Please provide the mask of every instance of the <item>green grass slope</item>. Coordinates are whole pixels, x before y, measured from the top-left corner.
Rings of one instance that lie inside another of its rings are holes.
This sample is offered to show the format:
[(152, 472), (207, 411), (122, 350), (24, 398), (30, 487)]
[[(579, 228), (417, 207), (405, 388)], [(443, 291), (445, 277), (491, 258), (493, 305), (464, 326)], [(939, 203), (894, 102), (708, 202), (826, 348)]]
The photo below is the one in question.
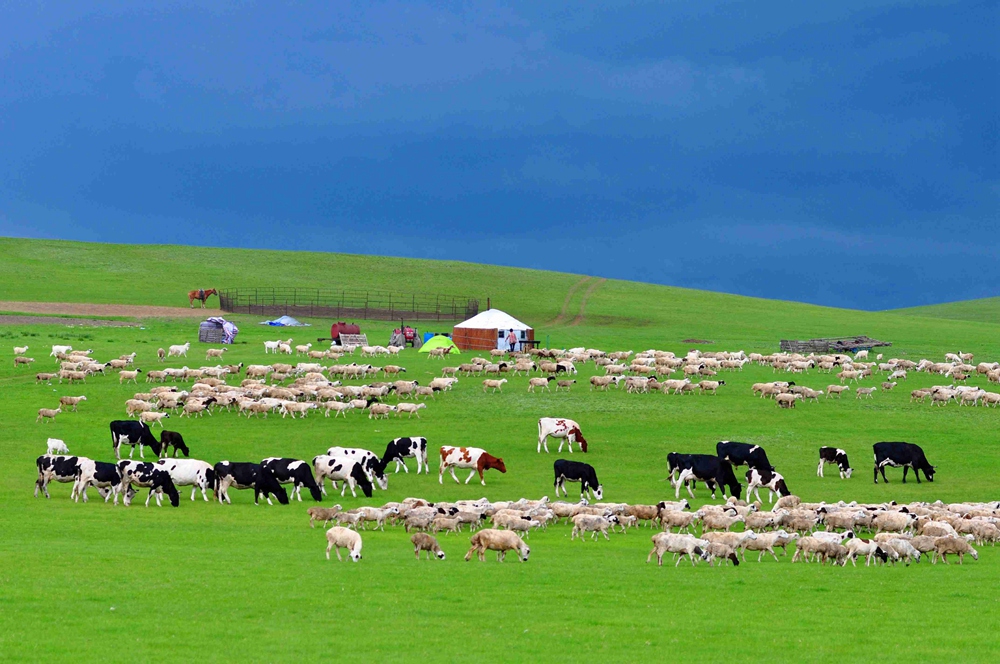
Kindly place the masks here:
[(993, 297), (917, 307), (891, 310), (887, 312), (907, 316), (927, 317), (956, 320), (976, 321), (994, 324), (1000, 323), (1000, 297)]
[[(959, 652), (1000, 652), (1000, 615), (995, 610), (1000, 552), (983, 546), (979, 561), (958, 565), (834, 568), (770, 560), (723, 568), (645, 564), (651, 532), (647, 527), (597, 542), (572, 542), (566, 524), (531, 534), (529, 563), (463, 562), (469, 534), (439, 536), (447, 561), (417, 561), (402, 528), (364, 532), (363, 562), (325, 561), (323, 530), (309, 528), (304, 503), (255, 507), (246, 491), (233, 491), (233, 506), (193, 501), (185, 488), (180, 508), (104, 505), (92, 490), (89, 505), (68, 501), (69, 485), (52, 485), (52, 499), (33, 498), (34, 462), (49, 436), (65, 439), (73, 453), (110, 461), (109, 420), (124, 418), (124, 400), (148, 385), (120, 385), (115, 375), (91, 378), (86, 385), (35, 384), (34, 373), (54, 366), (46, 356), (52, 343), (69, 343), (105, 360), (135, 350), (142, 370), (157, 369), (156, 348), (195, 339), (196, 322), (146, 320), (141, 327), (0, 326), (0, 486), (4, 531), (0, 544), (0, 655), (11, 661), (75, 657), (119, 661), (233, 660), (274, 661), (331, 656), (389, 661), (524, 660), (563, 661), (568, 656), (595, 656), (605, 661), (662, 661), (665, 652), (715, 660), (743, 652), (783, 652), (818, 661), (945, 659)], [(552, 497), (552, 460), (569, 455), (535, 453), (536, 419), (562, 415), (581, 421), (592, 448), (584, 459), (596, 467), (610, 501), (650, 502), (674, 496), (664, 477), (667, 451), (713, 453), (716, 440), (731, 439), (762, 444), (795, 493), (810, 501), (997, 500), (999, 410), (909, 403), (909, 390), (945, 380), (921, 374), (871, 400), (825, 400), (786, 411), (750, 395), (751, 384), (776, 378), (768, 366), (720, 375), (727, 383), (716, 397), (589, 392), (587, 365), (570, 392), (527, 394), (525, 377), (512, 377), (503, 394), (483, 394), (479, 378), (462, 378), (455, 390), (430, 401), (421, 419), (324, 418), (251, 420), (224, 411), (200, 418), (170, 418), (165, 428), (183, 433), (197, 459), (255, 460), (273, 455), (310, 459), (335, 444), (381, 450), (396, 435), (425, 435), (430, 440), (431, 475), (397, 474), (373, 498), (327, 497), (347, 508), (419, 495), (428, 499)], [(848, 311), (615, 281), (581, 283), (581, 276), (431, 262), (308, 254), (3, 241), (2, 271), (0, 299), (176, 304), (189, 282), (247, 283), (260, 269), (305, 279), (321, 266), (326, 279), (351, 276), (340, 269), (362, 269), (390, 287), (389, 271), (414, 272), (406, 282), (492, 296), (496, 304), (533, 323), (558, 346), (687, 351), (686, 337), (714, 340), (713, 349), (775, 350), (779, 338), (862, 333), (892, 341), (891, 356), (938, 358), (959, 347), (983, 360), (997, 359), (998, 324)], [(921, 444), (939, 471), (935, 483), (902, 483), (897, 469), (888, 486), (871, 482), (871, 443), (881, 440), (907, 440)], [(505, 458), (508, 473), (489, 472), (486, 486), (437, 482), (435, 454), (440, 445), (476, 445)], [(226, 362), (273, 363), (260, 342), (277, 334), (251, 317), (235, 316), (241, 332)], [(852, 480), (816, 477), (817, 447), (834, 444), (848, 451), (856, 471)], [(35, 424), (35, 412), (70, 394), (86, 394), (89, 401), (49, 425)], [(421, 384), (440, 373), (441, 363), (407, 349), (397, 360)], [(10, 357), (12, 346), (28, 345), (35, 365), (14, 369)], [(324, 320), (312, 327), (281, 332), (301, 343), (323, 335)], [(813, 372), (793, 379), (820, 390), (837, 378)], [(365, 322), (372, 340), (386, 342), (392, 323)], [(194, 342), (189, 357), (166, 366), (202, 365), (205, 346)], [(569, 295), (568, 315), (552, 326)], [(978, 375), (969, 382), (997, 390)], [(573, 325), (585, 296), (584, 320)], [(702, 486), (695, 507), (709, 498)]]

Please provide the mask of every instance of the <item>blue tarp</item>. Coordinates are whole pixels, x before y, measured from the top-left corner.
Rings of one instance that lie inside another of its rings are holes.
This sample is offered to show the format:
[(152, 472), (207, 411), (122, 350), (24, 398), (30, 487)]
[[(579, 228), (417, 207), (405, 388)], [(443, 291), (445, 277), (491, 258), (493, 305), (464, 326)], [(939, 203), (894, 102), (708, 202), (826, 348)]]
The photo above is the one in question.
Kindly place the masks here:
[(263, 321), (261, 324), (280, 327), (293, 326), (309, 326), (310, 324), (302, 323), (289, 316), (286, 315), (270, 321)]

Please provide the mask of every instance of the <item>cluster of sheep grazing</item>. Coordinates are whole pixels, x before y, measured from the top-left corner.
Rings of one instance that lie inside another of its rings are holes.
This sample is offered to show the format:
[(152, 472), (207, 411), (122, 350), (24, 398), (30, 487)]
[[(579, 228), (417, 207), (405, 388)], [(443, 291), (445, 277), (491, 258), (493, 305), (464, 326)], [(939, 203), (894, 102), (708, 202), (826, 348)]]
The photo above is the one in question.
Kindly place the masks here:
[[(678, 563), (687, 555), (694, 565), (697, 556), (704, 560), (727, 559), (738, 565), (738, 553), (745, 559), (745, 550), (758, 551), (758, 562), (765, 551), (777, 559), (773, 548), (795, 541), (797, 550), (791, 561), (832, 561), (842, 565), (863, 556), (869, 565), (874, 558), (883, 562), (920, 561), (922, 553), (932, 553), (932, 563), (939, 554), (947, 562), (947, 553), (958, 554), (960, 562), (966, 553), (978, 560), (978, 555), (969, 542), (994, 544), (1000, 537), (1000, 503), (967, 503), (959, 504), (929, 503), (865, 505), (856, 503), (804, 504), (795, 496), (787, 496), (780, 499), (771, 511), (761, 511), (758, 503), (747, 505), (732, 498), (725, 506), (707, 506), (701, 509), (702, 534), (696, 538), (690, 531), (698, 513), (691, 515), (690, 521), (678, 520), (680, 530), (688, 529), (688, 534), (671, 533), (671, 521), (662, 520), (665, 532), (652, 537), (654, 546), (647, 561), (655, 554), (661, 564), (664, 553), (674, 553)], [(743, 523), (745, 530), (737, 533), (727, 532), (734, 523)], [(872, 539), (862, 539), (857, 534), (864, 530), (873, 534)]]
[(970, 405), (975, 406), (989, 406), (996, 407), (1000, 402), (1000, 393), (991, 392), (980, 388), (964, 385), (955, 386), (934, 386), (911, 391), (911, 402), (916, 401), (921, 402), (927, 400), (933, 405), (944, 406), (953, 401), (962, 406)]

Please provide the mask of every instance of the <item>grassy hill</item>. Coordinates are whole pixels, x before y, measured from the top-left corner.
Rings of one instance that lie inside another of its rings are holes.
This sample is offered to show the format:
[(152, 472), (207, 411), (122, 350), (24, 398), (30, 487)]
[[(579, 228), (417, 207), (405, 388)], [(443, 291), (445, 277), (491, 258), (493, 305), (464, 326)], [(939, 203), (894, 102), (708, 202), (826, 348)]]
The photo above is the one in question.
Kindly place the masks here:
[[(358, 564), (325, 561), (323, 530), (309, 528), (304, 504), (254, 506), (251, 493), (234, 490), (232, 506), (193, 501), (184, 487), (180, 508), (144, 508), (145, 490), (131, 508), (106, 506), (92, 489), (89, 505), (69, 501), (69, 484), (51, 485), (52, 499), (33, 498), (34, 461), (49, 436), (65, 439), (73, 453), (110, 461), (109, 420), (124, 418), (124, 400), (150, 385), (121, 385), (114, 373), (79, 385), (35, 383), (34, 374), (54, 366), (47, 356), (51, 343), (71, 343), (104, 360), (135, 351), (141, 369), (203, 364), (205, 345), (194, 343), (188, 357), (158, 364), (155, 349), (194, 339), (196, 322), (152, 319), (132, 328), (0, 325), (0, 448), (4, 451), (0, 483), (4, 520), (0, 649), (8, 660), (75, 657), (118, 660), (247, 659), (273, 661), (330, 656), (388, 661), (520, 658), (556, 662), (581, 651), (608, 661), (661, 661), (666, 651), (715, 661), (734, 652), (794, 652), (818, 661), (943, 659), (957, 651), (994, 652), (1000, 649), (1000, 615), (994, 609), (1000, 552), (983, 546), (979, 561), (956, 565), (835, 568), (770, 560), (722, 568), (645, 564), (652, 532), (646, 527), (597, 542), (571, 542), (569, 525), (531, 534), (529, 563), (463, 562), (469, 534), (438, 536), (448, 560), (417, 562), (403, 528), (364, 532), (364, 559)], [(381, 450), (395, 436), (422, 435), (428, 437), (432, 472), (390, 474), (389, 489), (370, 498), (330, 495), (324, 502), (349, 508), (419, 495), (430, 500), (535, 498), (552, 493), (552, 461), (568, 454), (536, 454), (536, 419), (545, 415), (578, 419), (591, 445), (583, 460), (596, 466), (608, 501), (649, 502), (675, 497), (665, 480), (668, 451), (712, 453), (718, 439), (760, 443), (794, 492), (808, 501), (996, 500), (1000, 458), (996, 409), (910, 403), (909, 390), (945, 381), (922, 373), (870, 400), (823, 400), (786, 411), (751, 395), (752, 383), (777, 379), (771, 368), (755, 366), (719, 376), (727, 382), (716, 397), (588, 391), (589, 364), (571, 392), (527, 393), (525, 376), (513, 377), (501, 394), (484, 393), (477, 377), (462, 378), (454, 390), (429, 401), (420, 419), (371, 420), (362, 412), (345, 418), (251, 419), (223, 410), (201, 418), (170, 417), (165, 428), (183, 433), (196, 459), (246, 461), (277, 455), (309, 460), (333, 444)], [(610, 280), (595, 286), (581, 276), (452, 263), (335, 255), (0, 240), (0, 300), (94, 301), (186, 306), (185, 290), (202, 285), (294, 284), (353, 279), (373, 286), (479, 294), (531, 323), (556, 346), (687, 351), (686, 338), (713, 340), (712, 349), (775, 350), (779, 338), (863, 333), (894, 342), (889, 356), (939, 358), (956, 348), (995, 360), (1000, 324), (850, 311)], [(871, 443), (881, 440), (907, 440), (921, 444), (939, 471), (935, 482), (901, 484), (899, 470), (890, 471), (891, 485), (871, 482)], [(486, 486), (437, 482), (435, 456), (440, 445), (474, 445), (506, 459), (507, 474), (488, 473)], [(271, 363), (260, 342), (276, 334), (253, 317), (235, 316), (241, 335), (226, 355), (226, 362)], [(819, 445), (847, 449), (856, 470), (851, 480), (815, 476)], [(68, 394), (89, 396), (77, 413), (63, 413), (52, 425), (35, 424), (35, 412)], [(442, 363), (408, 349), (395, 361), (422, 383), (439, 374)], [(12, 346), (28, 345), (36, 364), (15, 369), (10, 359)], [(837, 377), (813, 372), (793, 379), (820, 390)], [(299, 344), (323, 334), (322, 320), (315, 327), (287, 331)], [(387, 341), (391, 322), (365, 322), (373, 340)], [(920, 629), (900, 629), (886, 622), (886, 615), (903, 615)], [(881, 625), (833, 637), (830, 625)], [(693, 507), (713, 501), (701, 486)], [(970, 383), (997, 390), (978, 375)]]
[(996, 324), (1000, 324), (1000, 297), (959, 301), (934, 305), (892, 310), (887, 312), (907, 316), (925, 317), (955, 320), (975, 321)]

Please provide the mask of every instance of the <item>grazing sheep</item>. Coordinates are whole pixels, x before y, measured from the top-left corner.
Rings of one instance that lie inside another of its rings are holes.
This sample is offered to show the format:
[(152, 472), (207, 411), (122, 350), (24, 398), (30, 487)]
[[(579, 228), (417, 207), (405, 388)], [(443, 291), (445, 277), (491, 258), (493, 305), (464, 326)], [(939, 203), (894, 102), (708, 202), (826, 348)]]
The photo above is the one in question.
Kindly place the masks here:
[(470, 539), (471, 547), (465, 557), (466, 562), (472, 559), (473, 552), (477, 553), (480, 561), (485, 561), (485, 550), (498, 550), (498, 562), (504, 562), (507, 551), (516, 550), (519, 558), (523, 563), (529, 559), (530, 549), (519, 536), (513, 532), (493, 529), (483, 529), (473, 534)]
[(426, 551), (428, 561), (432, 554), (440, 560), (445, 560), (445, 554), (434, 537), (428, 534), (420, 532), (411, 536), (410, 540), (414, 547), (415, 558), (419, 561), (421, 551)]
[(959, 558), (960, 564), (963, 564), (965, 554), (971, 555), (974, 560), (978, 560), (978, 552), (964, 538), (950, 537), (941, 537), (934, 540), (934, 550), (932, 556), (931, 564), (936, 564), (938, 556), (948, 565), (947, 554), (957, 554)]
[(86, 396), (64, 396), (60, 398), (60, 402), (61, 406), (72, 407), (72, 411), (77, 411), (77, 407), (79, 403), (87, 400)]
[(866, 398), (870, 399), (873, 398), (873, 393), (877, 391), (878, 387), (870, 387), (862, 388), (860, 387), (856, 389), (856, 399)]
[(157, 353), (158, 361), (160, 362), (164, 362), (166, 357), (166, 351), (162, 348), (158, 348)]
[(709, 556), (709, 565), (714, 567), (714, 561), (717, 559), (724, 561), (728, 560), (735, 566), (740, 565), (739, 558), (734, 549), (726, 544), (719, 542), (711, 542), (705, 549)]
[(47, 450), (46, 454), (52, 455), (53, 454), (59, 454), (66, 455), (70, 454), (68, 447), (62, 440), (53, 438), (48, 438), (47, 443)]
[(49, 409), (43, 408), (38, 410), (38, 415), (36, 419), (36, 423), (41, 421), (47, 424), (50, 420), (54, 420), (58, 414), (62, 413), (61, 408), (53, 409)]
[(14, 356), (14, 366), (15, 368), (21, 365), (27, 365), (34, 362), (35, 359), (21, 356)]
[(361, 559), (362, 540), (360, 535), (355, 531), (338, 526), (334, 526), (327, 531), (326, 536), (328, 543), (326, 554), (327, 559), (330, 559), (330, 551), (335, 547), (338, 560), (343, 560), (340, 553), (341, 548), (347, 549), (352, 561), (357, 562)]
[(341, 511), (342, 507), (339, 505), (335, 505), (329, 508), (317, 507), (311, 507), (307, 509), (307, 513), (310, 517), (309, 522), (311, 528), (315, 528), (314, 521), (323, 521), (323, 528), (329, 523), (329, 521), (334, 520), (335, 515)]

